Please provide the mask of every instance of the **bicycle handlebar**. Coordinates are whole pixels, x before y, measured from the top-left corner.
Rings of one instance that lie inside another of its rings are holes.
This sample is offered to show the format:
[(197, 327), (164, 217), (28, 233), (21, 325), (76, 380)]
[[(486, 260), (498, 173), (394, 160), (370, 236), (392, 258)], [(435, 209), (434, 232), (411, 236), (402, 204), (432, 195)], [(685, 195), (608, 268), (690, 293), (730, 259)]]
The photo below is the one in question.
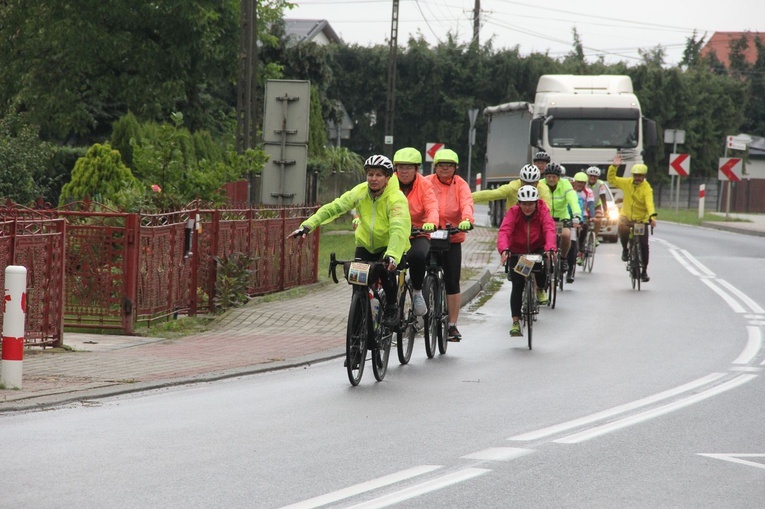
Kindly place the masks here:
[[(386, 261), (342, 260), (338, 260), (335, 253), (333, 251), (330, 255), (330, 261), (329, 265), (328, 276), (331, 277), (335, 284), (340, 283), (336, 275), (336, 267), (339, 265), (343, 265), (344, 271), (344, 276), (347, 280), (348, 271), (350, 264), (355, 262), (364, 263), (374, 267), (380, 266), (387, 267)], [(405, 261), (402, 261), (401, 265), (398, 265), (395, 270), (390, 273), (395, 274), (407, 267)]]
[(411, 231), (411, 235), (429, 234), (435, 231), (444, 230), (448, 231), (450, 236), (457, 233), (464, 232), (468, 232), (474, 229), (474, 225), (471, 224), (471, 228), (467, 230), (462, 230), (449, 224), (447, 224), (444, 228), (438, 227), (431, 231), (426, 231), (421, 228), (412, 227)]

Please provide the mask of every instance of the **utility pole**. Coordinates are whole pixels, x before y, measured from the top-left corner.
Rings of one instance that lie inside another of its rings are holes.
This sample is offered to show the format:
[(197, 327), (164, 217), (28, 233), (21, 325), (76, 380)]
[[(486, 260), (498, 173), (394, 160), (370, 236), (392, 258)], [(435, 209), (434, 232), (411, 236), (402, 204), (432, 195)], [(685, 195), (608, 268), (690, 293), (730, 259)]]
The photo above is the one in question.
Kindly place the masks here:
[[(247, 149), (256, 147), (257, 120), (256, 102), (257, 66), (257, 57), (256, 0), (241, 0), (239, 63), (239, 73), (237, 85), (237, 117), (236, 148), (238, 153), (244, 153)], [(254, 176), (250, 176), (250, 203), (254, 202), (253, 192), (255, 187), (253, 182)]]
[(399, 10), (399, 0), (393, 0), (390, 45), (388, 64), (388, 79), (386, 109), (384, 151), (385, 155), (389, 158), (393, 156), (393, 139), (395, 104), (396, 78), (397, 48), (397, 41)]
[(475, 0), (474, 6), (473, 17), (473, 36), (471, 44), (477, 49), (479, 46), (480, 17), (480, 0)]

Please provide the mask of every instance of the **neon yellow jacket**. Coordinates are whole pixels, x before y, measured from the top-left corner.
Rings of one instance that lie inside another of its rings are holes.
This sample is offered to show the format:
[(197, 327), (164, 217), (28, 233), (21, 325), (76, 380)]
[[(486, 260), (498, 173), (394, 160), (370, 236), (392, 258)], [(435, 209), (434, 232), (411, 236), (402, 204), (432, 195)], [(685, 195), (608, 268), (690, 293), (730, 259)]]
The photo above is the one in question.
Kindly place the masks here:
[(356, 245), (364, 248), (371, 253), (379, 253), (385, 251), (384, 256), (391, 256), (398, 265), (403, 255), (410, 247), (411, 222), (407, 197), (399, 190), (398, 179), (390, 178), (382, 194), (376, 198), (371, 196), (366, 182), (358, 185), (331, 202), (321, 207), (300, 226), (308, 226), (312, 231), (321, 224), (325, 224), (355, 208), (359, 218), (359, 224), (355, 231)]
[(571, 219), (571, 216), (577, 216), (581, 219), (583, 217), (578, 197), (570, 181), (564, 178), (560, 178), (555, 190), (551, 192), (552, 198), (552, 204), (550, 207), (550, 213), (552, 217), (558, 220)]
[(638, 185), (633, 185), (633, 178), (629, 177), (620, 177), (616, 176), (617, 167), (613, 165), (608, 167), (607, 179), (609, 184), (622, 190), (624, 195), (622, 204), (621, 215), (626, 217), (628, 220), (633, 221), (646, 223), (654, 216), (656, 216), (652, 188), (646, 179)]
[[(515, 180), (493, 189), (478, 191), (472, 193), (474, 203), (484, 203), (497, 200), (506, 199), (507, 210), (517, 203), (517, 192), (524, 183), (519, 179)], [(539, 193), (540, 198), (550, 207), (552, 203), (551, 193), (545, 182), (540, 180), (537, 185), (537, 189)]]

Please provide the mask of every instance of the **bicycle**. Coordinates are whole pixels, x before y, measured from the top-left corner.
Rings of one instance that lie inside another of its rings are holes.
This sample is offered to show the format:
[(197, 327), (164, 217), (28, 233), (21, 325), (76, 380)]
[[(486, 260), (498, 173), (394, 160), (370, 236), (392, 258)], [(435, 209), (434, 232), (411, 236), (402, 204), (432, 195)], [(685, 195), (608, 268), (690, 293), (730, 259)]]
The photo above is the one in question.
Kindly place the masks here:
[(554, 310), (557, 299), (557, 293), (558, 289), (563, 290), (563, 284), (565, 277), (562, 268), (563, 257), (561, 253), (561, 247), (562, 231), (564, 227), (571, 227), (573, 223), (569, 220), (555, 221), (556, 229), (556, 249), (553, 263), (548, 264), (547, 284), (546, 289), (548, 293), (548, 305)]
[(525, 278), (521, 307), (521, 311), (520, 318), (522, 330), (526, 330), (529, 351), (532, 349), (533, 324), (537, 319), (539, 312), (539, 304), (537, 298), (537, 286), (535, 274), (542, 270), (543, 260), (543, 255), (537, 254), (524, 254), (518, 256), (517, 262), (514, 267), (510, 268), (510, 256), (505, 264), (505, 272), (508, 273), (508, 280), (510, 280), (509, 270), (513, 270), (521, 275)]
[(640, 244), (638, 237), (642, 236), (646, 234), (645, 228), (646, 224), (641, 222), (629, 222), (628, 258), (627, 265), (627, 270), (630, 276), (632, 288), (640, 291), (641, 287), (641, 275), (644, 269)]
[[(386, 297), (376, 273), (384, 266), (384, 262), (345, 261), (337, 260), (334, 252), (330, 256), (329, 274), (337, 284), (336, 265), (343, 265), (344, 277), (353, 287), (349, 311), (346, 336), (346, 354), (345, 365), (350, 384), (356, 387), (362, 379), (368, 348), (372, 351), (372, 365), (374, 375), (377, 381), (382, 381), (386, 374), (394, 330), (384, 325), (382, 318), (386, 303)], [(395, 276), (400, 278), (401, 271), (397, 270)]]
[(425, 316), (425, 324), (424, 331), (426, 354), (428, 358), (433, 358), (435, 354), (435, 347), (437, 342), (439, 354), (445, 354), (448, 347), (448, 321), (449, 313), (442, 261), (442, 254), (450, 249), (450, 235), (463, 231), (446, 224), (446, 228), (436, 230), (430, 233), (430, 250), (428, 254), (426, 275), (423, 284), (423, 294), (426, 300), (428, 312)]
[(396, 343), (398, 359), (401, 365), (405, 365), (409, 363), (413, 350), (415, 335), (417, 331), (417, 316), (415, 315), (413, 303), (413, 289), (409, 275), (408, 275), (406, 262), (404, 258), (398, 272), (398, 327), (396, 327)]
[(595, 223), (594, 219), (588, 219), (587, 232), (582, 250), (582, 269), (586, 272), (591, 273), (594, 263), (596, 248)]

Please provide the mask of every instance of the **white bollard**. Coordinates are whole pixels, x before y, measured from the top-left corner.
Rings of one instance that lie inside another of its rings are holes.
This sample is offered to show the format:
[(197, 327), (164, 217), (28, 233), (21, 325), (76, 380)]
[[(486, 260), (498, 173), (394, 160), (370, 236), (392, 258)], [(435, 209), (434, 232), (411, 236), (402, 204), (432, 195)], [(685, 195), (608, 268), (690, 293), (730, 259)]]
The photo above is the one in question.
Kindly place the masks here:
[(2, 337), (2, 355), (0, 363), (0, 383), (6, 388), (22, 389), (22, 378), (26, 305), (27, 269), (22, 266), (7, 266), (5, 270), (5, 289)]
[(476, 176), (475, 189), (476, 191), (480, 191), (482, 186), (482, 173), (477, 173)]
[(701, 184), (699, 188), (698, 213), (698, 218), (703, 218), (705, 209), (705, 184)]

